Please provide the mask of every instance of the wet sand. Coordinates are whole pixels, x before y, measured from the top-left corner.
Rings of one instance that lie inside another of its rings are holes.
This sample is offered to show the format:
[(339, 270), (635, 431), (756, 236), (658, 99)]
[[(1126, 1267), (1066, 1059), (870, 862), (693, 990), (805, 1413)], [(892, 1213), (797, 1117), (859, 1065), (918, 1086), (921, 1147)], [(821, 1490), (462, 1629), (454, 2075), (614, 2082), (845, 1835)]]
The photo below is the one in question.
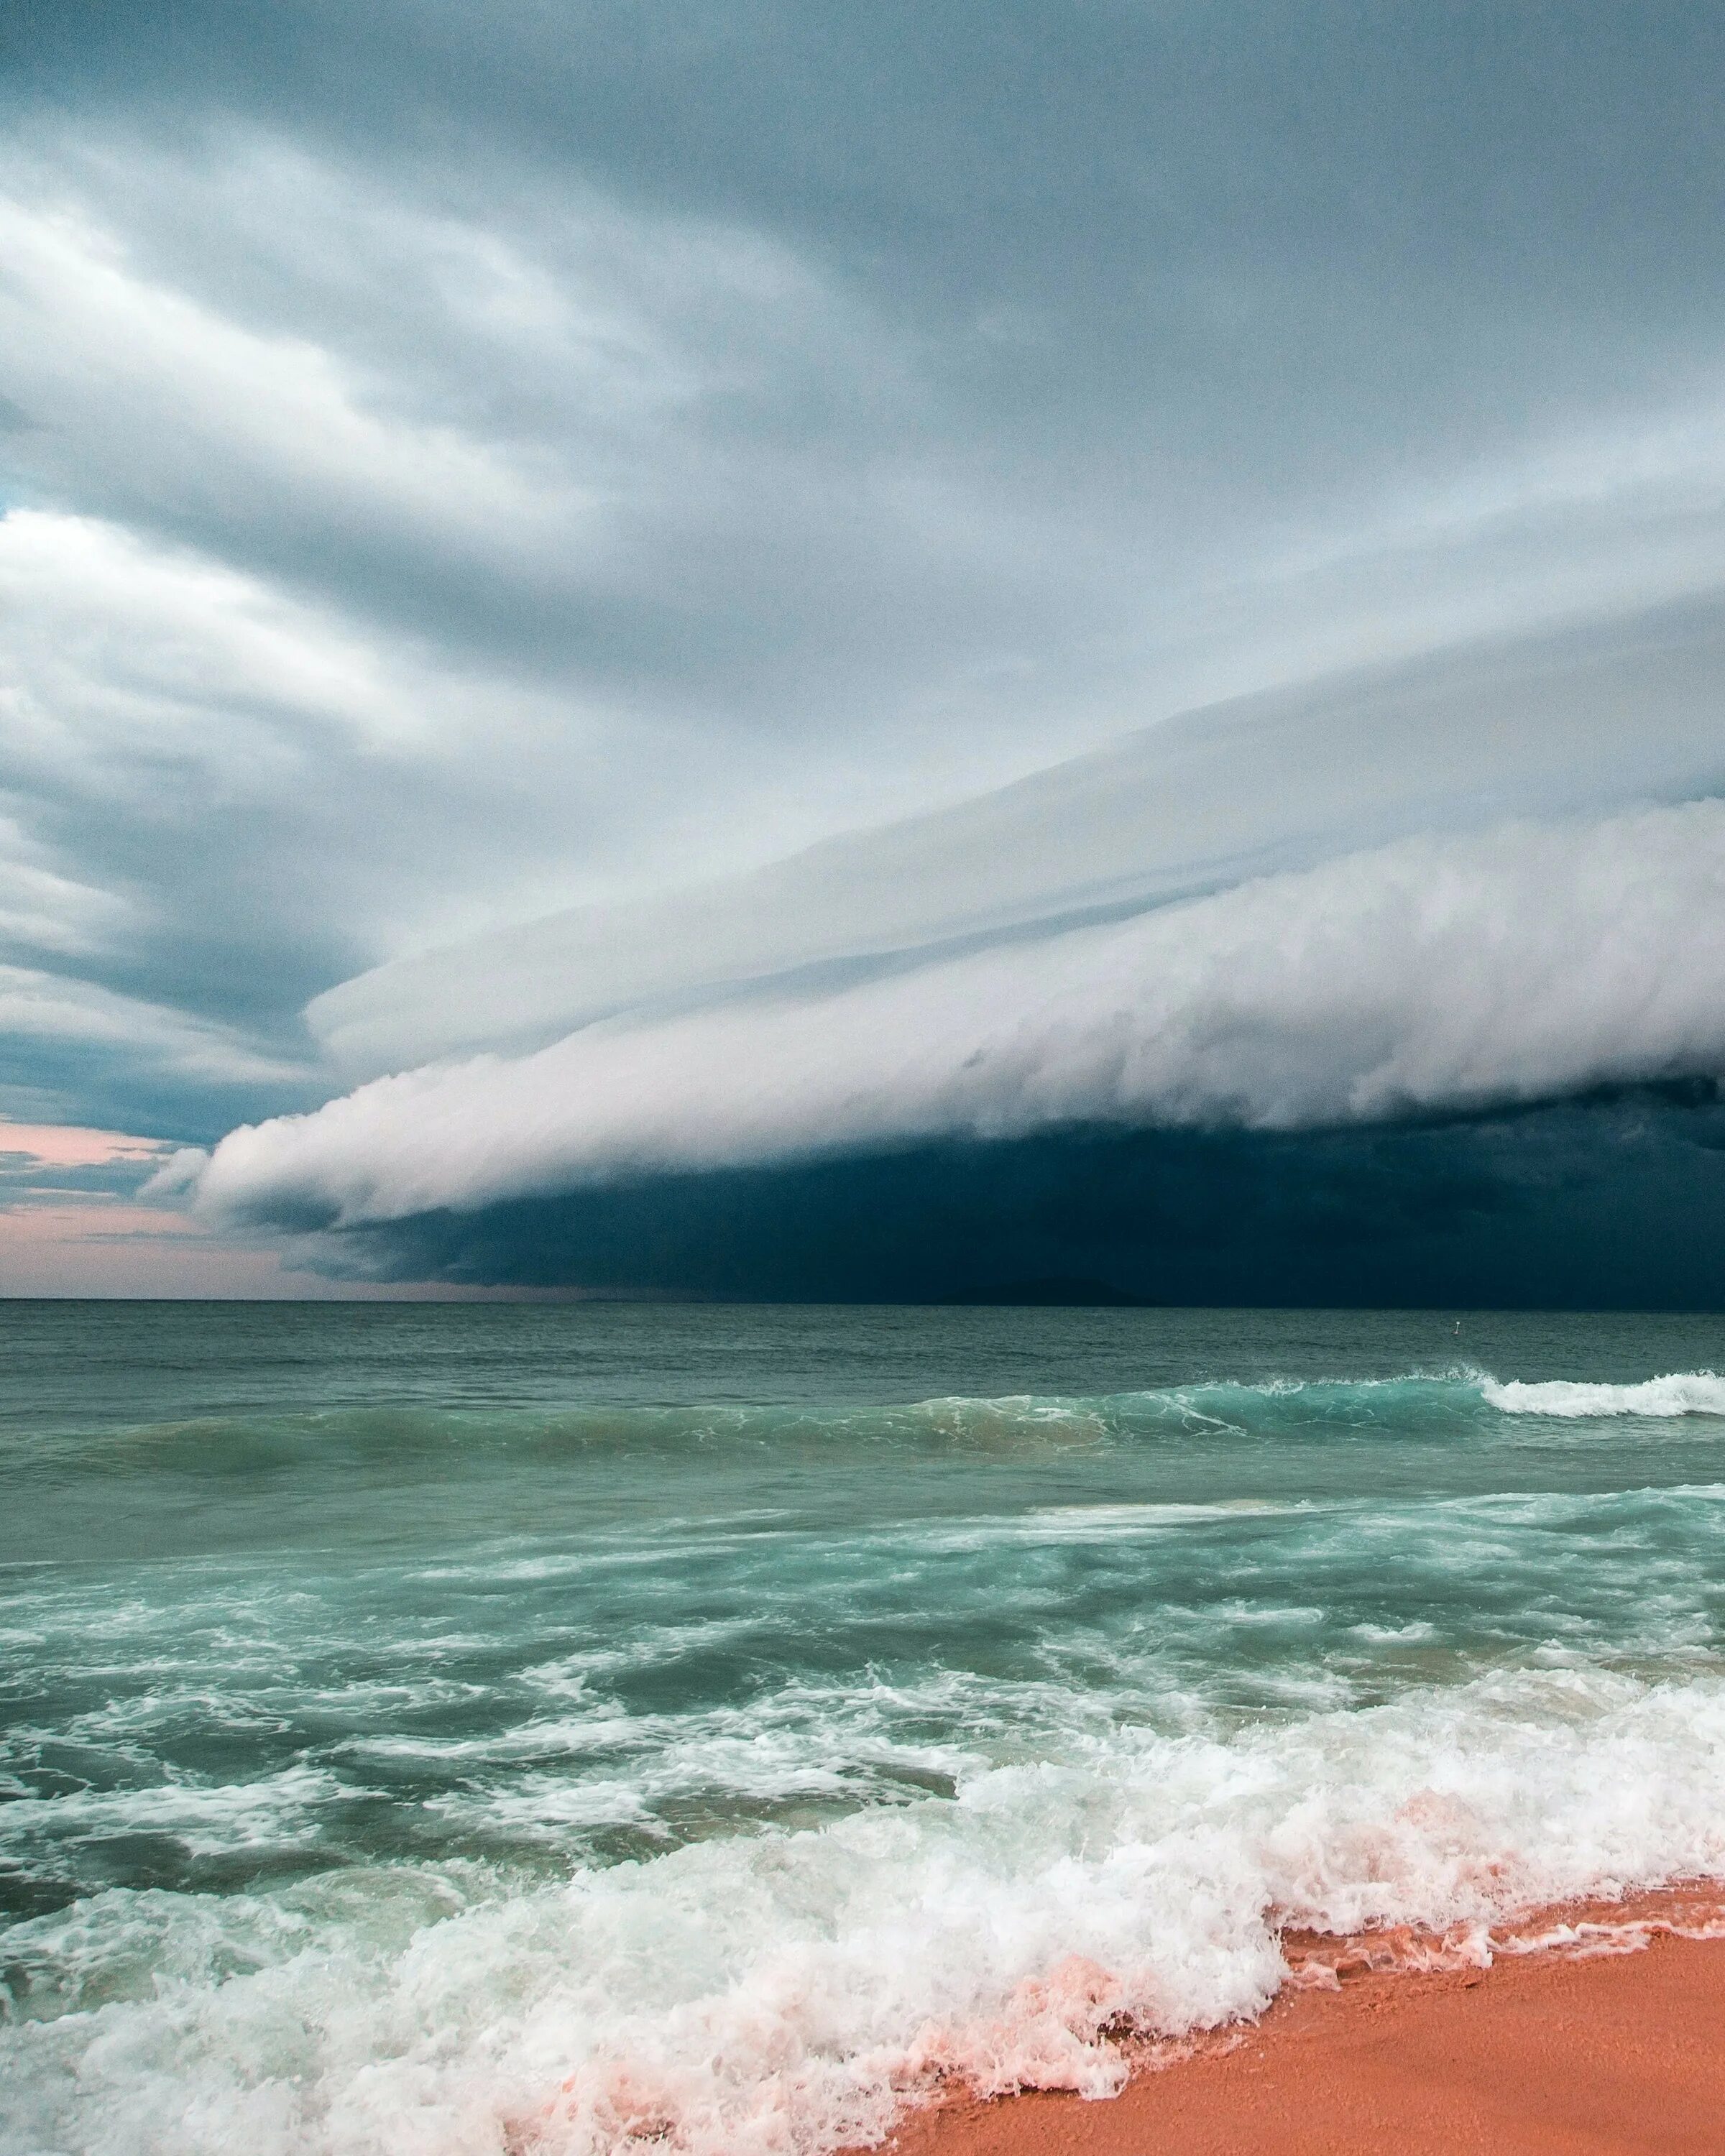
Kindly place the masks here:
[(1657, 1911), (1640, 1951), (1497, 1953), (1489, 1967), (1423, 1972), (1370, 1967), (1371, 1956), (1324, 1955), (1344, 1964), (1332, 1988), (1312, 1961), (1307, 1985), (1289, 1989), (1252, 2028), (1205, 2041), (1173, 2062), (1144, 2062), (1117, 2099), (1088, 2102), (1067, 2094), (1025, 2094), (989, 2102), (955, 2101), (909, 2118), (891, 2146), (896, 2156), (1602, 2156), (1604, 2151), (1725, 2156), (1725, 1938), (1674, 1936)]

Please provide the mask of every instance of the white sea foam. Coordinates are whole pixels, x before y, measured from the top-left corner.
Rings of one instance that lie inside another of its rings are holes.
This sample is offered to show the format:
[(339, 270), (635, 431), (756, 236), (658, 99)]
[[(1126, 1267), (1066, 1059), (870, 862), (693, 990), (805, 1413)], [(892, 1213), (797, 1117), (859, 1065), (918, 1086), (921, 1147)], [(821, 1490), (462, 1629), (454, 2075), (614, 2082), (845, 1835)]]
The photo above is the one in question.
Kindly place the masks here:
[(546, 1887), (388, 1869), (254, 1897), (110, 1894), (14, 1931), (13, 1947), (34, 1971), (76, 1966), (77, 1982), (44, 1982), (50, 2019), (16, 2022), (0, 2038), (9, 2097), (0, 2150), (96, 2156), (595, 2156), (655, 2142), (691, 2156), (793, 2156), (879, 2133), (903, 2099), (952, 2072), (993, 2090), (1036, 2084), (1107, 2094), (1122, 2078), (1110, 2024), (1174, 2032), (1259, 2011), (1283, 1977), (1278, 1923), (1348, 1932), (1386, 1922), (1438, 1926), (1673, 1876), (1725, 1872), (1725, 1680), (1659, 1683), (1574, 1669), (1508, 1672), (1369, 1709), (1312, 1714), (1227, 1736), (1076, 1729), (1036, 1762), (973, 1768), (955, 1797), (859, 1811), (813, 1831), (731, 1835)]
[(1023, 1515), (1016, 1525), (1028, 1537), (1052, 1532), (1068, 1538), (1182, 1525), (1189, 1522), (1231, 1519), (1244, 1516), (1277, 1516), (1330, 1509), (1304, 1500), (1272, 1500), (1242, 1497), (1204, 1502), (1145, 1502), (1064, 1505), (1037, 1508)]
[(1535, 1383), (1483, 1379), (1479, 1389), (1488, 1404), (1502, 1412), (1568, 1419), (1632, 1416), (1667, 1419), (1697, 1415), (1725, 1417), (1725, 1378), (1709, 1370), (1666, 1374), (1638, 1383), (1613, 1383), (1558, 1380)]
[(256, 1781), (220, 1785), (164, 1781), (138, 1788), (74, 1790), (49, 1797), (25, 1796), (8, 1802), (6, 1823), (8, 1841), (25, 1841), (39, 1831), (64, 1836), (70, 1830), (92, 1840), (106, 1835), (150, 1834), (170, 1836), (193, 1856), (212, 1856), (316, 1838), (316, 1809), (341, 1794), (336, 1778), (325, 1769), (296, 1766)]

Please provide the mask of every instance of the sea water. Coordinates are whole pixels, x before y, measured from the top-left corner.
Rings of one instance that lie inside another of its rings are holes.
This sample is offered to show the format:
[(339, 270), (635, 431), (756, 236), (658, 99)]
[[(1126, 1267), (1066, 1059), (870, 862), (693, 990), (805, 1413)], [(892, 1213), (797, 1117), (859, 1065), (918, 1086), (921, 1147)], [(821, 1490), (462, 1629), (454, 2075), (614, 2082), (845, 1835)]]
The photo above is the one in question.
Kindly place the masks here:
[(1486, 1922), (1532, 1904), (1725, 1872), (1725, 1329), (1712, 1319), (1220, 1312), (0, 1304), (0, 1633), (8, 1728), (0, 1768), (0, 2148), (106, 2156), (578, 2156), (634, 2147), (797, 2156), (879, 2134), (901, 2104), (957, 2076), (980, 2087), (1118, 2086), (1122, 2030), (1171, 2035), (1259, 2012), (1286, 1975), (1286, 1933)]

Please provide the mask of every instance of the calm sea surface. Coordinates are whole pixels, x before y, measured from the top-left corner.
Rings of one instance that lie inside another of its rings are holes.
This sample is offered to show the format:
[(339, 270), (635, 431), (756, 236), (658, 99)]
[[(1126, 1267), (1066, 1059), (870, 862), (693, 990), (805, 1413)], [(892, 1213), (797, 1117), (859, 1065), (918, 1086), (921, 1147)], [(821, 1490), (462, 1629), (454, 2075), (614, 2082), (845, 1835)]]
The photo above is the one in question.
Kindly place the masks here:
[(1118, 2072), (1109, 2025), (1178, 2030), (1260, 2010), (1281, 1977), (1281, 1928), (1483, 1921), (1525, 1902), (1725, 1870), (1725, 1326), (1698, 1318), (1214, 1312), (0, 1303), (0, 2148), (13, 2152), (319, 2152), (440, 2156), (660, 2148), (795, 2153), (872, 2133), (938, 2071), (1106, 2090)]

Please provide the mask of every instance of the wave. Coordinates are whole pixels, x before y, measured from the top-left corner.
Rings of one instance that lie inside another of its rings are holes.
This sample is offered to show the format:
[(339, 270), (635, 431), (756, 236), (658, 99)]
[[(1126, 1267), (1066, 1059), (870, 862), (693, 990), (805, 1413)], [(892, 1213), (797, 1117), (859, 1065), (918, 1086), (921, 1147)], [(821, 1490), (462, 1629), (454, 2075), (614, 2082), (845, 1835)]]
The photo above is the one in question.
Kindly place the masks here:
[(1725, 1417), (1725, 1378), (1708, 1370), (1666, 1374), (1638, 1383), (1611, 1383), (1560, 1380), (1541, 1383), (1504, 1382), (1482, 1378), (1480, 1389), (1483, 1398), (1501, 1413), (1532, 1414), (1568, 1419), (1630, 1416), (1673, 1419), (1689, 1416)]
[(16, 2015), (0, 2035), (9, 2100), (0, 2150), (213, 2156), (244, 2146), (316, 2156), (410, 2145), (423, 2156), (618, 2156), (649, 2139), (691, 2156), (805, 2156), (879, 2137), (903, 2106), (956, 2079), (986, 2092), (1036, 2086), (1106, 2096), (1122, 2081), (1122, 2030), (1172, 2037), (1258, 2014), (1289, 1975), (1281, 1935), (1490, 1923), (1527, 1907), (1725, 1872), (1725, 1679), (1663, 1681), (1575, 1669), (1522, 1671), (1222, 1737), (1121, 1728), (1077, 1738), (1044, 1758), (969, 1771), (952, 1796), (860, 1811), (817, 1828), (730, 1835), (547, 1884), (459, 1865), (336, 1871), (264, 1896), (106, 1892), (10, 1934)]
[(602, 1403), (480, 1411), (403, 1406), (224, 1416), (40, 1435), (6, 1447), (8, 1473), (154, 1472), (165, 1469), (269, 1474), (297, 1460), (343, 1455), (380, 1466), (498, 1454), (561, 1458), (758, 1451), (762, 1445), (961, 1449), (986, 1455), (1006, 1449), (1059, 1450), (1162, 1436), (1293, 1435), (1301, 1432), (1488, 1429), (1491, 1414), (1559, 1419), (1725, 1418), (1725, 1378), (1705, 1368), (1624, 1383), (1504, 1379), (1471, 1364), (1381, 1377), (1228, 1378), (1095, 1395), (938, 1396), (910, 1403), (731, 1404), (660, 1406)]
[(960, 1434), (973, 1435), (991, 1421), (1022, 1426), (1089, 1424), (1099, 1429), (1163, 1422), (1258, 1430), (1276, 1423), (1395, 1424), (1464, 1414), (1482, 1403), (1499, 1414), (1573, 1419), (1631, 1416), (1666, 1419), (1694, 1416), (1725, 1417), (1725, 1377), (1707, 1368), (1619, 1383), (1563, 1378), (1538, 1381), (1505, 1380), (1471, 1364), (1371, 1378), (1230, 1379), (1088, 1399), (950, 1399), (925, 1402), (907, 1411)]

